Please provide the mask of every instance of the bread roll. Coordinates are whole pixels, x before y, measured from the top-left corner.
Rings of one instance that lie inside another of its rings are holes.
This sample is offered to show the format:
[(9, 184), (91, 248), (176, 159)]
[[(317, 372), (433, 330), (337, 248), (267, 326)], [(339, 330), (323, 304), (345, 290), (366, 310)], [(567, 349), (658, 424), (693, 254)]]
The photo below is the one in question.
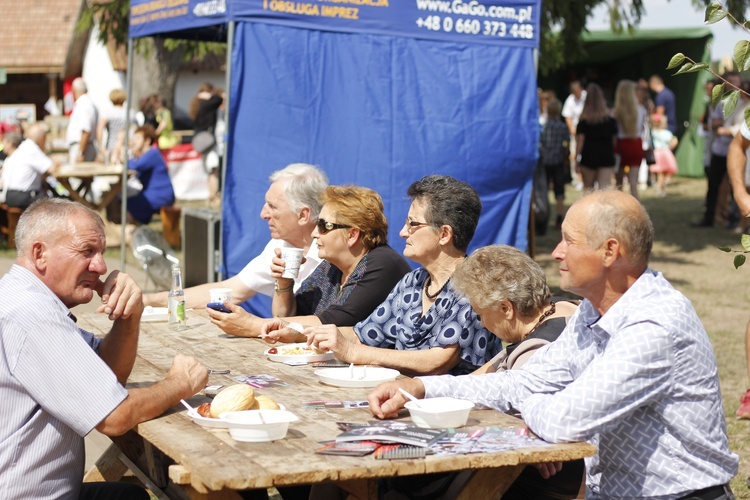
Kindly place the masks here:
[(218, 393), (211, 404), (210, 411), (211, 417), (218, 418), (221, 413), (232, 411), (240, 411), (249, 409), (255, 401), (254, 390), (245, 384), (234, 384), (224, 389)]
[(255, 401), (253, 405), (250, 409), (255, 410), (280, 410), (280, 406), (271, 398), (267, 396), (262, 395), (258, 395), (255, 397)]

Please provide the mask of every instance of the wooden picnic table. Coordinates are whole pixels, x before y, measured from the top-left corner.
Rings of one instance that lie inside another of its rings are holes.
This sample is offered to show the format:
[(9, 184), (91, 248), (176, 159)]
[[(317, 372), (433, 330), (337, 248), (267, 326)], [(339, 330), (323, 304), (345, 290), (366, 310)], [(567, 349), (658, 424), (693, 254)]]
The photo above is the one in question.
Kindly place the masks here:
[[(99, 210), (107, 207), (119, 195), (122, 182), (123, 165), (106, 165), (100, 162), (80, 162), (73, 165), (63, 165), (55, 170), (55, 177), (66, 189), (70, 194), (70, 198), (95, 210)], [(97, 203), (89, 199), (93, 179), (97, 176), (117, 176), (118, 180), (110, 186), (109, 190), (103, 194), (102, 199)], [(73, 178), (79, 179), (80, 183), (74, 188), (70, 181)]]
[[(314, 454), (321, 441), (332, 440), (340, 433), (336, 422), (366, 422), (374, 419), (368, 409), (302, 409), (299, 403), (313, 400), (364, 401), (371, 389), (330, 387), (319, 383), (312, 366), (292, 366), (270, 361), (262, 354), (270, 346), (259, 339), (239, 338), (227, 335), (211, 323), (203, 310), (188, 312), (187, 330), (170, 331), (165, 322), (142, 323), (138, 355), (127, 387), (144, 387), (162, 379), (171, 366), (172, 358), (178, 353), (194, 356), (209, 369), (231, 369), (228, 375), (210, 375), (209, 384), (231, 385), (235, 376), (268, 374), (287, 382), (289, 386), (255, 390), (259, 394), (268, 395), (297, 415), (300, 420), (291, 424), (286, 438), (272, 443), (234, 442), (227, 430), (204, 428), (192, 422), (184, 408), (179, 405), (160, 417), (141, 424), (124, 436), (112, 438), (114, 443), (87, 475), (86, 480), (117, 480), (129, 468), (156, 493), (169, 498), (237, 498), (236, 490), (334, 482), (362, 500), (377, 498), (377, 479), (397, 476), (477, 469), (458, 498), (489, 498), (493, 494), (505, 491), (527, 464), (542, 462), (569, 461), (593, 455), (596, 448), (586, 443), (564, 444), (491, 453), (426, 457), (412, 460), (377, 460), (373, 456), (353, 457)], [(524, 427), (523, 421), (494, 410), (472, 410), (467, 426)], [(79, 318), (78, 325), (99, 335), (109, 330), (111, 323), (104, 314), (86, 313)], [(188, 401), (194, 407), (211, 400), (200, 393)]]

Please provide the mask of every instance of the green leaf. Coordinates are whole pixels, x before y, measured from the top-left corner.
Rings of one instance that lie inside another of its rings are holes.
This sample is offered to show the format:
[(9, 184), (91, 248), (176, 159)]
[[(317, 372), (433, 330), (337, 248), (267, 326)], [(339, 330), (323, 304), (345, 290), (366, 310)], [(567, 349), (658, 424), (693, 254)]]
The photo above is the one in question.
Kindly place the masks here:
[(721, 99), (722, 111), (724, 117), (728, 117), (732, 114), (736, 107), (738, 100), (739, 94), (739, 90), (734, 90), (727, 92)]
[(677, 53), (671, 58), (667, 67), (666, 66), (667, 71), (675, 68), (684, 62), (685, 58), (684, 54), (680, 53)]
[(709, 69), (709, 65), (706, 63), (696, 63), (690, 70), (689, 72), (697, 72), (703, 70)]
[[(744, 113), (744, 117), (745, 123), (749, 128), (750, 126), (750, 106), (749, 106), (745, 108)], [(749, 215), (750, 217), (750, 214), (748, 214)]]
[(712, 24), (717, 22), (723, 19), (727, 16), (727, 13), (722, 6), (722, 5), (716, 2), (712, 2), (712, 3), (706, 7), (704, 23), (707, 24)]
[(744, 249), (748, 251), (750, 251), (750, 235), (744, 233), (741, 237), (741, 243)]
[(727, 253), (731, 252), (731, 247), (727, 247), (725, 246), (723, 247), (718, 247), (719, 250)]
[(693, 64), (695, 63), (687, 62), (672, 76), (675, 76), (690, 72), (691, 68), (695, 65)]
[(715, 107), (720, 100), (724, 92), (724, 83), (720, 83), (722, 84), (715, 85), (712, 90), (712, 103)]
[(742, 40), (737, 42), (734, 48), (734, 60), (739, 71), (745, 71), (750, 69), (750, 41), (746, 40)]
[(739, 254), (735, 256), (734, 261), (734, 265), (735, 269), (737, 269), (742, 266), (745, 262), (746, 258), (744, 254)]

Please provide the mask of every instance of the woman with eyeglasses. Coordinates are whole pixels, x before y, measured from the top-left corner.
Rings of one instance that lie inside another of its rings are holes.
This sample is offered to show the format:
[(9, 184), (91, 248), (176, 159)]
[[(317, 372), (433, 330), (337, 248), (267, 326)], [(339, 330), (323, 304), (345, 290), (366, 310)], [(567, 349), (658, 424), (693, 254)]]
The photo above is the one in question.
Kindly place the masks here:
[[(340, 328), (333, 325), (325, 325), (304, 330), (308, 344), (317, 348), (333, 350), (339, 360), (349, 363), (387, 366), (408, 374), (470, 373), (492, 359), (501, 349), (500, 340), (482, 326), (480, 320), (467, 299), (455, 294), (450, 285), (450, 279), (458, 264), (464, 260), (467, 248), (476, 228), (481, 210), (481, 203), (476, 191), (467, 184), (449, 176), (433, 175), (416, 182), (409, 187), (408, 193), (412, 200), (408, 215), (400, 234), (406, 241), (404, 255), (422, 266), (403, 277), (383, 302), (368, 317), (351, 328)], [(283, 320), (274, 320), (263, 327), (267, 342), (305, 340), (305, 335), (290, 331)]]

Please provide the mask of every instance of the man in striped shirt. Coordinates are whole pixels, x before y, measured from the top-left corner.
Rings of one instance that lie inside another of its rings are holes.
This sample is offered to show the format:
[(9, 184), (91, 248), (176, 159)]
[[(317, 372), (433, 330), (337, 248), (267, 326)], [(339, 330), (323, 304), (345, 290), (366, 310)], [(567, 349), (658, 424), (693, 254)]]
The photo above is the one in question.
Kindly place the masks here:
[[(103, 256), (106, 245), (102, 221), (97, 214), (82, 205), (59, 199), (45, 199), (35, 203), (22, 214), (16, 232), (17, 262), (0, 281), (0, 392), (4, 415), (0, 423), (0, 490), (5, 498), (92, 498), (93, 490), (97, 490), (97, 498), (116, 498), (119, 494), (132, 498), (149, 498), (144, 490), (122, 491), (133, 486), (105, 483), (82, 485), (84, 462), (84, 437), (95, 428), (107, 436), (121, 435), (139, 423), (157, 416), (204, 387), (207, 380), (207, 370), (194, 358), (178, 355), (165, 379), (147, 388), (124, 389), (133, 366), (137, 349), (140, 318), (143, 308), (140, 289), (129, 275), (114, 271), (100, 281), (107, 271)], [(113, 322), (110, 332), (102, 339), (77, 328), (70, 308), (92, 301), (95, 292), (102, 298), (98, 312), (107, 314)]]

